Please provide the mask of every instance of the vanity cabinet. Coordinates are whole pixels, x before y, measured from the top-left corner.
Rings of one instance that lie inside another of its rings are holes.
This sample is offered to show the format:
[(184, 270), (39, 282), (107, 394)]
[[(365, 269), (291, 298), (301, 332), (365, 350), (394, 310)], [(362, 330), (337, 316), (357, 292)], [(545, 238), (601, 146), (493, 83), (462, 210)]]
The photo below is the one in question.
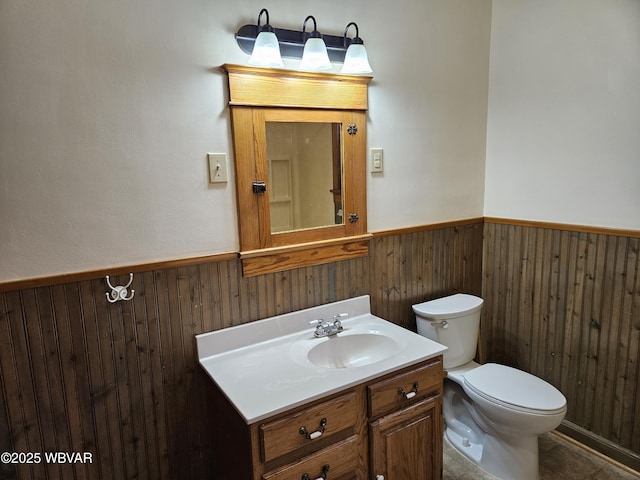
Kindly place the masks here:
[(444, 376), (441, 355), (421, 363), (390, 373), (255, 423), (247, 425), (219, 389), (212, 384), (210, 417), (214, 456), (213, 462), (214, 480), (244, 479), (259, 480), (366, 480), (370, 479), (403, 480), (434, 480), (442, 477), (442, 393)]

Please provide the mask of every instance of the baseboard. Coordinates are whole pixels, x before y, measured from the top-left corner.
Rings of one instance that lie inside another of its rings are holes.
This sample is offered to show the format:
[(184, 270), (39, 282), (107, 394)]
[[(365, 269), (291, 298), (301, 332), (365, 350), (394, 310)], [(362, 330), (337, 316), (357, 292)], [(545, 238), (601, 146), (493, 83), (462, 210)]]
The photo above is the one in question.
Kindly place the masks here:
[(640, 476), (640, 455), (630, 450), (624, 448), (589, 431), (570, 422), (563, 420), (560, 426), (555, 430), (575, 441), (614, 462), (620, 464), (621, 467), (631, 470), (630, 472)]

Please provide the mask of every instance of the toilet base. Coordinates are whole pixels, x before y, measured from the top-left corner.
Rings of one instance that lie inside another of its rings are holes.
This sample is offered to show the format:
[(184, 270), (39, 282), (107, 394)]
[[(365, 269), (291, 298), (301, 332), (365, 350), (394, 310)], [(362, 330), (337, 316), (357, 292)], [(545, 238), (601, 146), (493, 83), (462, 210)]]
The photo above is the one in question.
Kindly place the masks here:
[(456, 449), (484, 471), (502, 480), (538, 480), (538, 436), (498, 441), (491, 435), (485, 435), (483, 444), (473, 443), (459, 435), (448, 427), (445, 431), (445, 439)]
[(445, 439), (457, 450), (476, 464), (479, 466), (482, 455), (482, 444), (472, 443), (465, 437), (463, 437), (448, 427), (445, 431)]

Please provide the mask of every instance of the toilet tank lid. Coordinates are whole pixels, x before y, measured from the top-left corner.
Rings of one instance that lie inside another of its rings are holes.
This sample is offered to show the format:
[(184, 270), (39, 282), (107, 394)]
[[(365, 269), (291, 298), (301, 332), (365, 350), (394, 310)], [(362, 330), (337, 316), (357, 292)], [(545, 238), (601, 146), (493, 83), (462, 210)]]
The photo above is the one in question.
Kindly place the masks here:
[(455, 314), (464, 315), (481, 308), (483, 304), (482, 298), (467, 294), (455, 294), (450, 296), (440, 298), (414, 305), (413, 306), (413, 312), (421, 316), (436, 319), (444, 317), (450, 317)]

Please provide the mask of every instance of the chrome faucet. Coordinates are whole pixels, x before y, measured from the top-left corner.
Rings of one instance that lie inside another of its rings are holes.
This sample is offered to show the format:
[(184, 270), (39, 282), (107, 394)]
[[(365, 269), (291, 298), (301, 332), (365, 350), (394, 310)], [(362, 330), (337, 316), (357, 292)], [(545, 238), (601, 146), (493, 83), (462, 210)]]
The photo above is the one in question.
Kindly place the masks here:
[(317, 338), (331, 336), (335, 335), (343, 330), (343, 327), (340, 319), (345, 318), (349, 315), (347, 313), (343, 313), (334, 316), (334, 320), (332, 324), (322, 319), (316, 319), (309, 323), (316, 324), (314, 335)]

